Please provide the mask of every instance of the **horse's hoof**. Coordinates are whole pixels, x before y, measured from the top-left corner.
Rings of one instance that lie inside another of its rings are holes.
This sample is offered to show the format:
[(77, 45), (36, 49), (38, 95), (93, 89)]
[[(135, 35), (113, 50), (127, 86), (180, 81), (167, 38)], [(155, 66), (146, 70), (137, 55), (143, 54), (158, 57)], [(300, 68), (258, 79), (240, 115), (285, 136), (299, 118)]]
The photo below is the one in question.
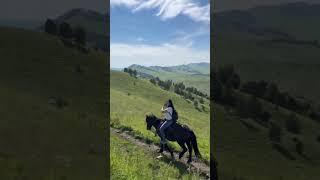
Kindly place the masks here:
[(182, 157), (182, 155), (179, 155), (179, 159), (183, 158)]
[(189, 164), (193, 161), (189, 159), (187, 162)]

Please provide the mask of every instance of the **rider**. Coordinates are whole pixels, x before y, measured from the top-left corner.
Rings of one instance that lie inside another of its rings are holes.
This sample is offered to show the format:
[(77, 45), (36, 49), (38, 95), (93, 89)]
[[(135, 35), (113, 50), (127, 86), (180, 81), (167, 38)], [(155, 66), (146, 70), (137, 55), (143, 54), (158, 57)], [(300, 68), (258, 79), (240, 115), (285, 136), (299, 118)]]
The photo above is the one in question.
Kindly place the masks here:
[(174, 111), (174, 107), (171, 99), (169, 99), (164, 105), (161, 109), (162, 112), (165, 113), (165, 116), (163, 124), (160, 126), (161, 144), (165, 144), (166, 143), (165, 132), (164, 134), (165, 129), (167, 129), (173, 122), (173, 120), (172, 115)]

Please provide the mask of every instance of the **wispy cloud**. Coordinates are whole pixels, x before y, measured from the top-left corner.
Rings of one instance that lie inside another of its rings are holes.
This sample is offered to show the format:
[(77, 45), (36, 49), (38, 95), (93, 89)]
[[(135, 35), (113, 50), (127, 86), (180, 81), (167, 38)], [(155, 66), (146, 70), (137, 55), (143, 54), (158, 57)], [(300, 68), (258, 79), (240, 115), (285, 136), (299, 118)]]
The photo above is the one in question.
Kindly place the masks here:
[(135, 41), (142, 42), (146, 41), (144, 38), (140, 37), (139, 37), (135, 39), (137, 40)]
[(186, 32), (182, 30), (180, 31), (175, 32), (176, 38), (173, 39), (172, 43), (174, 44), (178, 44), (184, 46), (182, 45), (188, 46), (192, 46), (195, 38), (206, 36), (206, 37), (208, 36), (209, 37), (210, 36), (210, 32), (208, 28), (209, 27), (204, 26), (203, 27), (199, 27), (196, 31), (190, 32)]
[(111, 43), (111, 67), (115, 68), (116, 67), (124, 67), (128, 66), (132, 64), (137, 64), (149, 66), (154, 65), (168, 66), (169, 65), (179, 65), (188, 63), (201, 62), (210, 62), (210, 55), (209, 51), (205, 50), (198, 50), (190, 48), (185, 46), (181, 46), (167, 43), (160, 45), (136, 44), (115, 43)]
[(159, 16), (162, 20), (166, 20), (172, 18), (173, 18), (179, 15), (183, 15), (187, 16), (193, 20), (192, 21), (209, 23), (210, 21), (210, 7), (209, 3), (206, 5), (202, 6), (194, 0), (110, 0), (111, 6), (125, 6), (133, 10), (132, 11), (132, 12), (136, 12), (141, 10), (150, 9), (157, 9), (159, 13), (156, 13), (156, 16)]

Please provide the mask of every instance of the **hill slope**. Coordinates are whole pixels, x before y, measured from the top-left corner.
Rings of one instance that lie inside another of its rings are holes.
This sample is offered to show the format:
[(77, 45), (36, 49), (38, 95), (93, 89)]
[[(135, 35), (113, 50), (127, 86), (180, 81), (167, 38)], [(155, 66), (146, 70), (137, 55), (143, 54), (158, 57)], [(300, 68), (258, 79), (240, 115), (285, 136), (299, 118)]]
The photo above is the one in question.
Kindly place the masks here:
[(182, 82), (188, 86), (192, 86), (197, 88), (205, 93), (210, 94), (210, 64), (208, 63), (191, 63), (191, 64), (175, 66), (170, 66), (166, 67), (160, 66), (153, 66), (147, 67), (139, 65), (135, 65), (135, 64), (128, 67), (129, 68), (137, 70), (140, 75), (147, 78), (158, 77), (162, 80), (172, 80), (175, 82)]
[(261, 7), (254, 8), (244, 11), (231, 11), (219, 13), (215, 15), (215, 33), (212, 37), (215, 43), (216, 52), (215, 56), (217, 67), (227, 64), (233, 64), (243, 81), (256, 80), (266, 80), (276, 82), (282, 89), (299, 96), (303, 96), (318, 101), (320, 100), (319, 89), (320, 91), (320, 83), (316, 83), (315, 77), (319, 77), (320, 67), (320, 61), (319, 44), (316, 42), (320, 39), (319, 32), (320, 26), (316, 23), (320, 16), (320, 5), (310, 5), (303, 3), (293, 3), (279, 6)]
[[(69, 24), (74, 27), (78, 27), (79, 26), (84, 28), (86, 32), (87, 40), (92, 46), (97, 47), (103, 50), (107, 51), (109, 47), (109, 43), (105, 43), (109, 41), (109, 14), (103, 14), (92, 10), (77, 8), (79, 9), (72, 9), (68, 11), (54, 19), (55, 22), (59, 24), (63, 22), (65, 22)], [(43, 24), (40, 28), (42, 31), (44, 28)]]
[(67, 179), (103, 179), (105, 175), (105, 148), (104, 131), (105, 113), (106, 55), (92, 51), (86, 54), (72, 48), (66, 48), (58, 38), (43, 33), (7, 28), (0, 28), (0, 50), (1, 54), (0, 79), (1, 112), (0, 129), (0, 179), (26, 178), (30, 179), (50, 179), (54, 178)]
[[(138, 79), (134, 78), (125, 73), (116, 71), (111, 71), (110, 78), (110, 108), (111, 126), (117, 128), (124, 127), (132, 129), (140, 135), (148, 139), (157, 143), (159, 142), (159, 137), (155, 137), (153, 133), (146, 130), (145, 119), (145, 114), (152, 112), (157, 116), (160, 117), (160, 110), (166, 100), (170, 98), (172, 99), (179, 114), (179, 122), (189, 125), (194, 131), (197, 137), (198, 145), (201, 153), (206, 160), (209, 160), (210, 144), (209, 140), (210, 134), (210, 129), (209, 127), (210, 121), (209, 117), (210, 113), (208, 102), (205, 102), (206, 111), (199, 112), (199, 111), (195, 109), (192, 103), (173, 93), (162, 89), (152, 84), (148, 80)], [(176, 143), (172, 143), (174, 148), (180, 151), (180, 147)]]

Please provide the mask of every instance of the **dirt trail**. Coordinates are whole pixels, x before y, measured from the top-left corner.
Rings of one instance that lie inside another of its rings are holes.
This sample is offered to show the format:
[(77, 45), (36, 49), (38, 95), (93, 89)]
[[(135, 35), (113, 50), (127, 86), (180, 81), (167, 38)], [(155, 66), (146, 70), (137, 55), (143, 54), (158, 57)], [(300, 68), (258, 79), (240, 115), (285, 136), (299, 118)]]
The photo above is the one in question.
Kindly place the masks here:
[[(169, 163), (172, 163), (179, 168), (186, 169), (184, 170), (189, 171), (200, 174), (204, 179), (210, 179), (210, 168), (206, 163), (202, 162), (194, 157), (194, 151), (193, 154), (193, 160), (189, 165), (187, 162), (188, 153), (187, 151), (181, 159), (178, 158), (178, 153), (174, 152), (175, 160), (176, 161), (171, 161), (171, 154), (165, 151), (163, 154), (162, 160), (163, 160)], [(155, 158), (160, 154), (156, 153), (156, 152), (159, 148), (159, 146), (152, 143), (150, 144), (145, 143), (143, 140), (137, 139), (131, 135), (126, 131), (122, 131), (114, 128), (110, 128), (112, 134), (118, 135), (119, 136), (143, 148), (148, 151), (153, 152), (154, 152)]]

